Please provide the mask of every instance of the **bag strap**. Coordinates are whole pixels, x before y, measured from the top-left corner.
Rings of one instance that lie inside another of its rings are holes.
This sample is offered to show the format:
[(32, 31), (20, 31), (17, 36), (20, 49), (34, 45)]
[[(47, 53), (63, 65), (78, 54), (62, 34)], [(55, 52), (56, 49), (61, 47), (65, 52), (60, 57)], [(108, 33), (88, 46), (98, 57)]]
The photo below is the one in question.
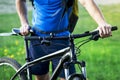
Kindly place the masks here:
[(74, 0), (63, 0), (65, 5), (65, 8), (63, 12), (62, 17), (64, 16), (65, 12), (67, 12), (69, 8), (73, 6)]
[(31, 1), (33, 8), (34, 6), (34, 2), (33, 4), (34, 0), (28, 0)]

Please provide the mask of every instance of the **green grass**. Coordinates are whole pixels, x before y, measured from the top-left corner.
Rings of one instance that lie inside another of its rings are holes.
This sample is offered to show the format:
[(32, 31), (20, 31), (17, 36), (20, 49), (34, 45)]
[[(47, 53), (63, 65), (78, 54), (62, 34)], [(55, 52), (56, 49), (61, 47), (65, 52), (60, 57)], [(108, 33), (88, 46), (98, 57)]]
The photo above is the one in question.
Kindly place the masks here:
[[(119, 58), (120, 52), (119, 46), (120, 48), (120, 34), (119, 36), (120, 30), (116, 30), (118, 31), (113, 32), (112, 37), (104, 39), (99, 39), (99, 41), (93, 41), (81, 47), (81, 56), (79, 56), (80, 61), (81, 60), (85, 60), (87, 63), (87, 69), (88, 79), (91, 80), (118, 80), (120, 78), (118, 74), (120, 73), (119, 66), (120, 68), (119, 62), (120, 62)], [(109, 6), (101, 6), (101, 8), (103, 12), (103, 14), (104, 14), (107, 21), (108, 22), (112, 25), (117, 25), (119, 29), (120, 27), (120, 21), (119, 23), (120, 16), (119, 5), (113, 5)], [(78, 23), (74, 33), (81, 33), (87, 30), (92, 30), (96, 28), (97, 26), (94, 21), (90, 20), (92, 19), (89, 15), (88, 17), (88, 13), (86, 13), (86, 11), (81, 8), (80, 7), (81, 15), (80, 13), (79, 23)]]
[[(81, 47), (81, 55), (79, 56), (79, 60), (84, 60), (86, 61), (87, 71), (87, 75), (89, 80), (119, 80), (120, 78), (119, 73), (120, 75), (120, 69), (119, 71), (120, 65), (120, 48), (120, 30), (116, 30), (118, 31), (113, 32), (113, 36), (105, 39), (99, 39), (99, 41), (92, 41), (89, 43)], [(14, 36), (10, 36), (12, 37), (0, 37), (0, 57), (7, 56), (15, 59), (22, 64), (25, 62), (25, 56), (24, 45), (23, 47), (24, 42), (22, 38), (23, 37)], [(97, 25), (83, 8), (84, 7), (80, 7), (80, 12), (79, 17), (80, 15), (79, 21), (75, 29), (74, 33), (83, 33), (84, 31), (96, 29)], [(10, 32), (12, 28), (20, 26), (19, 19), (16, 13), (12, 14), (0, 14), (0, 33), (3, 32)], [(119, 9), (120, 5), (118, 4), (119, 5), (104, 6), (100, 6), (107, 21), (108, 22), (113, 25), (117, 25), (119, 29), (120, 27), (120, 21), (119, 23), (120, 15), (120, 11)], [(31, 16), (31, 11), (30, 14), (29, 16)], [(78, 39), (81, 40), (83, 39)], [(77, 39), (76, 41), (78, 41)], [(31, 21), (31, 18), (30, 19)]]

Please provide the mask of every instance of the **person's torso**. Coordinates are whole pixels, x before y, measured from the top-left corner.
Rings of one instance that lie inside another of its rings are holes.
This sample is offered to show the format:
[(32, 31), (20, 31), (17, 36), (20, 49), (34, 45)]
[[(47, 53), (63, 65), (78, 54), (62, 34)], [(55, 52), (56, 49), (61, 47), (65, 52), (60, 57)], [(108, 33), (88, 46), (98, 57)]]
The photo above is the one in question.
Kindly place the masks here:
[[(35, 7), (33, 14), (33, 18), (32, 22), (33, 24), (33, 29), (34, 27), (42, 31), (49, 32), (55, 32), (59, 31), (66, 30), (68, 26), (68, 14), (64, 14), (64, 17), (63, 14), (64, 8), (65, 8), (63, 0), (34, 0), (34, 9)], [(65, 33), (68, 34), (68, 32)]]

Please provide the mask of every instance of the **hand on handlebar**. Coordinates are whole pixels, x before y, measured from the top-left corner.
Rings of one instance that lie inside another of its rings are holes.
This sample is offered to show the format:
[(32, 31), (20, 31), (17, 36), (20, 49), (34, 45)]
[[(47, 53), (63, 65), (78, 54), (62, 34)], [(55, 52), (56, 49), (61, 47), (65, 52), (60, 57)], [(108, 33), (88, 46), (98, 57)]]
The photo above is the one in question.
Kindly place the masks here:
[(98, 28), (97, 28), (99, 31), (100, 38), (101, 37), (103, 38), (108, 37), (112, 35), (111, 29), (111, 25), (107, 24), (103, 25), (98, 26)]
[(28, 25), (23, 25), (25, 26), (21, 26), (20, 29), (20, 34), (24, 36), (28, 35), (29, 33), (30, 26)]

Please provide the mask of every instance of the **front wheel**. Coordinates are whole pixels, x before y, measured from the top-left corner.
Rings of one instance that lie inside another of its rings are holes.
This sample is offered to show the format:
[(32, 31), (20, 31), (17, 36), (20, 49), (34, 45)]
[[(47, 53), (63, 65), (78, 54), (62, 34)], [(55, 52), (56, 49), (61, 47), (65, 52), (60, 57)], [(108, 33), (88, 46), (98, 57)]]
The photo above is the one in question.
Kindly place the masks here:
[[(10, 80), (10, 79), (16, 72), (21, 66), (18, 62), (10, 58), (2, 57), (4, 58), (0, 58), (0, 80)], [(15, 80), (27, 80), (25, 72), (21, 73), (17, 78), (16, 76)]]

